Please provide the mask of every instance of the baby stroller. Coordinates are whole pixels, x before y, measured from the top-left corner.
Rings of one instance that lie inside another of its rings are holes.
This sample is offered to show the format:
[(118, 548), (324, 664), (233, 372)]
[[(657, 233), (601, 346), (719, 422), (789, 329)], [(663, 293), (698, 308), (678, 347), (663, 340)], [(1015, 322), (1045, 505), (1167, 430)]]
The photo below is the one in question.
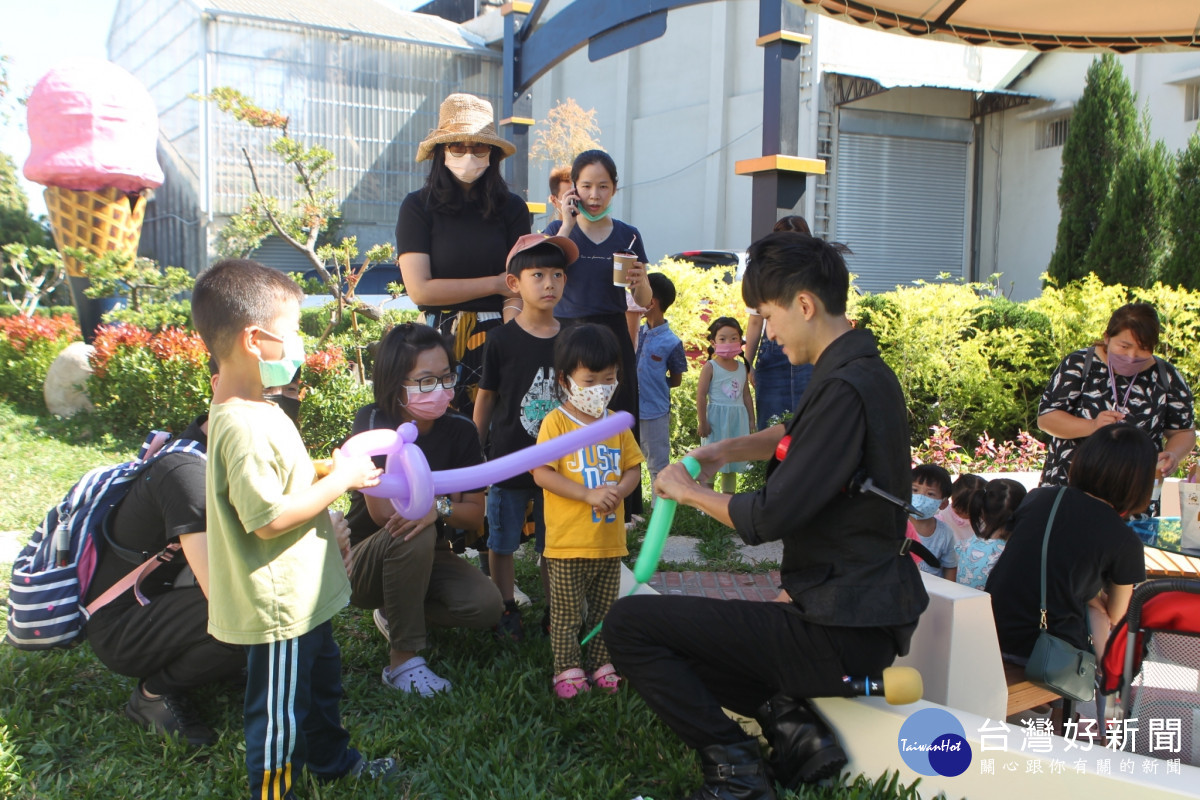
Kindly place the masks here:
[(1179, 758), (1182, 763), (1200, 766), (1200, 579), (1172, 578), (1145, 582), (1134, 589), (1126, 617), (1114, 630), (1108, 642), (1103, 661), (1102, 694), (1119, 691), (1123, 734), (1123, 749), (1156, 758), (1169, 759)]

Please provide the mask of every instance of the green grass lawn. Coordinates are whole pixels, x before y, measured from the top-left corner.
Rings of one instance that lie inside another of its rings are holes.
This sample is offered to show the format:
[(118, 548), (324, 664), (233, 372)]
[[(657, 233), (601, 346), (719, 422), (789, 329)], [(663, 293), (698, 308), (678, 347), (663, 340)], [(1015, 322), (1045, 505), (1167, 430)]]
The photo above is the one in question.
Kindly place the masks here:
[[(392, 755), (403, 765), (399, 780), (387, 786), (364, 784), (301, 785), (301, 798), (609, 798), (625, 800), (641, 795), (661, 800), (682, 796), (700, 784), (701, 774), (694, 757), (626, 686), (616, 697), (591, 693), (570, 702), (555, 700), (550, 685), (551, 655), (548, 640), (535, 635), (520, 644), (494, 642), (490, 635), (471, 631), (435, 631), (426, 655), (434, 669), (454, 682), (453, 692), (425, 700), (384, 688), (379, 674), (386, 661), (386, 644), (365, 612), (349, 609), (335, 617), (335, 631), (343, 651), (343, 720), (356, 746), (370, 757)], [(246, 793), (239, 688), (227, 685), (210, 687), (193, 697), (205, 720), (221, 735), (216, 745), (197, 751), (134, 727), (120, 712), (135, 682), (104, 669), (85, 644), (68, 651), (25, 653), (0, 644), (0, 798), (236, 798)], [(87, 425), (31, 416), (0, 402), (0, 472), (7, 490), (0, 498), (0, 530), (31, 531), (47, 510), (87, 469), (125, 459), (135, 453), (143, 432), (125, 436), (91, 430)], [(892, 777), (857, 777), (834, 787), (819, 787), (787, 798), (891, 798), (916, 796)], [(534, 562), (518, 558), (518, 582), (535, 600), (525, 614), (527, 631), (535, 631), (543, 609)], [(710, 520), (680, 518), (700, 527), (706, 550), (729, 554), (728, 535)], [(10, 565), (0, 565), (0, 597), (7, 598)]]

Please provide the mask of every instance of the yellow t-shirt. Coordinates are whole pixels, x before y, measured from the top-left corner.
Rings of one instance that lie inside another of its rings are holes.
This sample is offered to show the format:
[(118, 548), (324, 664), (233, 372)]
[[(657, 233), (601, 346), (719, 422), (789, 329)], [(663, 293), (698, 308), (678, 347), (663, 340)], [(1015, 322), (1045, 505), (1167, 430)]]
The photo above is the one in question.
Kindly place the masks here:
[(328, 514), (323, 511), (307, 523), (271, 539), (263, 539), (253, 532), (280, 516), (284, 496), (310, 488), (316, 477), (312, 462), (293, 423), (276, 405), (261, 403), (232, 402), (212, 406), (209, 419), (206, 499), (210, 577), (208, 632), (218, 640), (234, 644), (259, 644), (296, 638), (328, 620), (349, 602), (350, 586)]
[[(545, 491), (544, 511), (546, 534), (545, 556), (549, 558), (601, 558), (620, 557), (628, 554), (623, 516), (619, 510), (601, 517), (589, 505)], [(547, 465), (558, 473), (583, 486), (594, 488), (619, 481), (624, 472), (642, 463), (644, 457), (631, 432), (626, 430), (617, 435), (577, 451)], [(543, 420), (538, 437), (539, 444), (586, 425), (559, 406)]]

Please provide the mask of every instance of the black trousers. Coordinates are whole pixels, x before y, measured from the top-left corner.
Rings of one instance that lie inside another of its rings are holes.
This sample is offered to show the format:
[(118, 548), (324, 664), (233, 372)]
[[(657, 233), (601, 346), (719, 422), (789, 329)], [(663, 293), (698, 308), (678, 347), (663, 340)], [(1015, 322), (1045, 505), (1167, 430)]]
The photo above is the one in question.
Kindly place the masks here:
[(199, 588), (195, 586), (173, 590), (157, 596), (146, 606), (137, 605), (107, 606), (96, 613), (87, 624), (87, 637), (99, 660), (116, 673), (141, 679), (146, 690), (154, 694), (174, 694), (235, 675), (246, 665), (245, 648), (217, 641), (208, 632), (208, 602)]
[(693, 597), (638, 595), (619, 599), (606, 617), (602, 630), (614, 665), (662, 720), (689, 746), (697, 749), (716, 744), (727, 745), (747, 741), (746, 733), (722, 711), (723, 707), (749, 717), (768, 699), (779, 693), (802, 698), (846, 695), (842, 676), (878, 676), (907, 644), (915, 625), (901, 629), (830, 627), (809, 623), (783, 603), (724, 600)]

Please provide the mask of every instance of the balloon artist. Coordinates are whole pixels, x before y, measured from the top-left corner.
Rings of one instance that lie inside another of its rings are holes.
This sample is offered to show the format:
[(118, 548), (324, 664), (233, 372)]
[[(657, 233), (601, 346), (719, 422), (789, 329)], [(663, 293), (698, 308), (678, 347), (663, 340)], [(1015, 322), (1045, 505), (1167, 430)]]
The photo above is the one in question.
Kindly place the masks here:
[[(749, 544), (783, 540), (780, 602), (770, 603), (695, 597), (635, 595), (618, 600), (601, 629), (616, 667), (666, 724), (700, 754), (705, 781), (692, 800), (774, 800), (773, 779), (790, 788), (837, 774), (847, 759), (834, 733), (805, 698), (854, 695), (852, 676), (877, 676), (907, 649), (919, 616), (929, 601), (905, 542), (905, 510), (877, 494), (854, 491), (849, 484), (862, 471), (884, 492), (907, 498), (911, 485), (907, 414), (899, 382), (881, 358), (872, 333), (853, 327), (845, 313), (849, 279), (840, 246), (794, 232), (773, 233), (751, 245), (743, 286), (745, 303), (763, 315), (770, 336), (794, 365), (813, 363), (814, 372), (789, 424), (702, 447), (690, 453), (703, 467), (699, 483), (678, 463), (659, 473), (656, 494), (699, 509), (733, 528)], [(725, 463), (770, 458), (765, 486), (755, 492), (718, 494), (703, 485)], [(756, 742), (722, 711), (722, 707), (758, 719), (773, 753), (765, 763)]]

